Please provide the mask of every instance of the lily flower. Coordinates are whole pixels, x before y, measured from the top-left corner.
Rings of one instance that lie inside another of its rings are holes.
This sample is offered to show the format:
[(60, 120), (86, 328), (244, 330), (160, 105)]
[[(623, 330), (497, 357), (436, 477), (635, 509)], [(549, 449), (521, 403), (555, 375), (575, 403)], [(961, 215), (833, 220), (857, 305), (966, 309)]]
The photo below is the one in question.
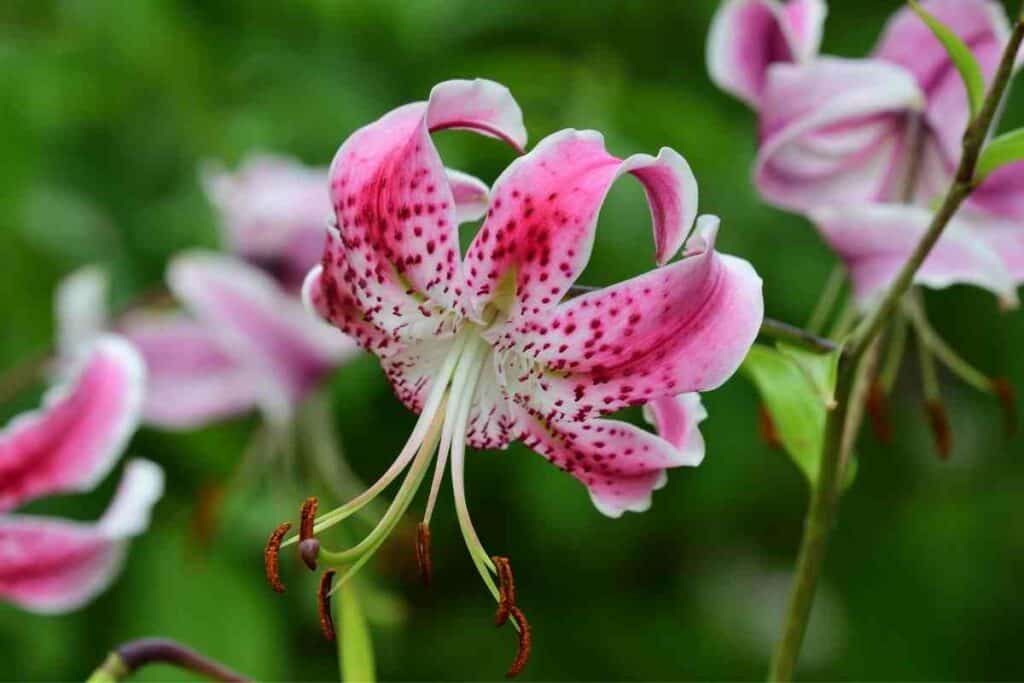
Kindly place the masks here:
[(803, 63), (815, 57), (820, 47), (827, 10), (826, 0), (726, 0), (715, 14), (710, 30), (707, 48), (707, 62), (711, 78), (718, 86), (756, 109), (760, 105), (769, 67), (777, 63)]
[[(699, 464), (704, 449), (695, 426), (704, 415), (698, 399), (675, 396), (716, 388), (734, 373), (756, 336), (763, 315), (762, 282), (748, 262), (714, 251), (717, 218), (701, 217), (683, 259), (669, 263), (686, 239), (697, 213), (697, 183), (685, 160), (672, 149), (620, 159), (608, 153), (598, 132), (567, 130), (552, 134), (502, 172), (492, 188), (486, 218), (463, 257), (460, 249), (453, 188), (429, 134), (454, 127), (498, 138), (520, 151), (527, 141), (521, 111), (506, 88), (489, 80), (447, 81), (434, 87), (428, 100), (399, 107), (348, 137), (331, 165), (330, 185), (335, 214), (321, 264), (307, 278), (304, 295), (315, 311), (378, 356), (398, 398), (420, 416), (408, 441), (381, 479), (358, 498), (318, 518), (316, 532), (353, 514), (408, 468), (408, 475), (378, 526), (360, 544), (337, 553), (319, 549), (319, 560), (348, 570), (342, 581), (366, 561), (401, 518), (436, 455), (437, 462), (421, 531), (429, 524), (445, 469), (450, 464), (457, 516), (470, 556), (494, 596), (505, 606), (507, 591), (495, 586), (492, 574), (502, 580), (508, 560), (494, 561), (485, 551), (470, 520), (464, 484), (466, 446), (502, 449), (518, 439), (585, 485), (598, 510), (610, 516), (649, 508), (652, 491), (664, 484), (666, 469)], [(627, 172), (643, 184), (653, 217), (656, 269), (616, 285), (565, 299), (591, 256), (599, 210), (612, 183)], [(648, 404), (664, 438), (605, 415), (626, 406)]]
[(115, 464), (138, 423), (143, 396), (144, 366), (136, 351), (122, 339), (106, 335), (93, 342), (64, 380), (45, 395), (41, 409), (15, 417), (0, 433), (0, 597), (31, 611), (43, 613), (65, 612), (81, 606), (103, 591), (118, 573), (130, 538), (143, 532), (148, 525), (151, 508), (162, 494), (163, 476), (158, 465), (139, 459), (126, 464), (117, 493), (104, 515), (94, 524), (37, 516), (9, 514), (12, 509), (41, 496), (89, 491), (97, 485)]

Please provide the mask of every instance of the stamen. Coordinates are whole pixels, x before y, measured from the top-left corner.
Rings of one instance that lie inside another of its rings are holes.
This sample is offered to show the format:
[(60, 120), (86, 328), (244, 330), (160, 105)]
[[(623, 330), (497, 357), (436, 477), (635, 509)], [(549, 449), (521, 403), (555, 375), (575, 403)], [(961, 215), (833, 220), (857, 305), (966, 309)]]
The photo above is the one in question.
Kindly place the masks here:
[(944, 406), (940, 401), (927, 401), (926, 406), (930, 425), (934, 438), (937, 451), (940, 458), (945, 461), (949, 459), (952, 447), (952, 432)]
[(314, 530), (313, 530), (316, 512), (318, 505), (318, 500), (314, 495), (306, 499), (302, 505), (300, 515), (300, 541), (304, 541), (313, 537)]
[(321, 629), (325, 638), (328, 642), (332, 642), (336, 639), (330, 602), (331, 589), (333, 580), (335, 574), (335, 570), (328, 570), (322, 575), (318, 593), (318, 606)]
[(280, 579), (279, 570), (279, 553), (282, 539), (291, 527), (290, 523), (285, 522), (279, 525), (272, 533), (269, 538), (264, 552), (265, 572), (268, 583), (275, 592), (282, 593), (286, 590)]
[(511, 609), (512, 616), (519, 625), (519, 648), (516, 657), (509, 669), (506, 673), (506, 677), (513, 678), (519, 675), (525, 667), (529, 659), (532, 647), (532, 637), (530, 625), (522, 611), (514, 605)]
[(430, 530), (426, 523), (421, 522), (418, 526), (417, 531), (417, 538), (415, 548), (418, 568), (424, 586), (428, 588), (431, 582), (432, 574), (431, 537)]
[(1017, 429), (1016, 394), (1014, 387), (1006, 378), (996, 378), (991, 381), (993, 389), (1000, 401), (1003, 412), (1005, 429), (1007, 434), (1012, 436), (1016, 433)]
[(870, 387), (866, 406), (873, 432), (880, 443), (887, 445), (892, 442), (892, 425), (889, 417), (887, 396), (882, 382), (876, 379)]

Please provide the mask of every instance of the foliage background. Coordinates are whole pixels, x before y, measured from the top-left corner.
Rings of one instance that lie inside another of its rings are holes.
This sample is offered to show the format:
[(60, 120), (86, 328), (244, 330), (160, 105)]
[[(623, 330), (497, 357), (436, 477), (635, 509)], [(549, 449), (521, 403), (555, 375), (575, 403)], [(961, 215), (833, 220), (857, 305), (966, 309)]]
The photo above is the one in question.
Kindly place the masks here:
[[(709, 84), (702, 55), (713, 0), (562, 2), (379, 0), (304, 0), (291, 2), (6, 0), (0, 11), (0, 368), (8, 368), (45, 349), (52, 339), (51, 295), (60, 277), (88, 262), (110, 265), (122, 302), (159, 283), (167, 257), (188, 246), (217, 246), (216, 219), (197, 185), (197, 165), (206, 158), (236, 162), (254, 148), (294, 154), (309, 163), (326, 164), (347, 134), (396, 105), (424, 97), (435, 81), (484, 75), (507, 84), (522, 104), (532, 143), (560, 127), (599, 128), (620, 155), (671, 145), (688, 157), (700, 180), (702, 210), (722, 215), (721, 249), (751, 259), (765, 279), (768, 314), (799, 323), (807, 317), (833, 260), (809, 224), (761, 205), (748, 181), (755, 134), (751, 113)], [(762, 677), (781, 613), (787, 573), (795, 553), (807, 491), (796, 468), (757, 439), (755, 392), (739, 377), (706, 398), (708, 457), (702, 468), (675, 472), (649, 513), (609, 521), (595, 512), (581, 487), (522, 448), (472, 457), (468, 473), (471, 508), (488, 548), (511, 556), (537, 642), (526, 679), (745, 679)], [(894, 398), (896, 442), (886, 449), (865, 435), (858, 479), (845, 497), (826, 571), (826, 600), (814, 623), (802, 672), (805, 677), (869, 679), (1022, 679), (1024, 662), (1018, 654), (1024, 568), (1022, 441), (1005, 439), (995, 402), (945, 378), (956, 441), (951, 463), (934, 458), (910, 366)], [(260, 679), (330, 679), (336, 672), (333, 652), (317, 635), (312, 577), (286, 565), (289, 593), (277, 598), (263, 584), (260, 556), (267, 530), (296, 506), (302, 491), (260, 480), (228, 493), (217, 532), (206, 546), (195, 539), (197, 508), (232, 475), (257, 420), (250, 418), (181, 436), (143, 429), (128, 452), (155, 459), (168, 470), (169, 488), (150, 533), (135, 543), (120, 582), (87, 609), (63, 617), (36, 617), (0, 604), (0, 676), (11, 679), (81, 679), (121, 640), (156, 634), (179, 638)], [(375, 564), (374, 637), (383, 679), (498, 678), (513, 654), (513, 635), (492, 628), (492, 605), (465, 555), (450, 506), (442, 504), (434, 526), (436, 581), (428, 592), (415, 581), (411, 537), (394, 539)], [(394, 400), (374, 359), (364, 358), (338, 372), (331, 385), (334, 413), (353, 468), (373, 479), (400, 447), (414, 420)], [(1024, 316), (1003, 312), (980, 290), (956, 289), (928, 297), (935, 323), (968, 358), (1024, 388)], [(652, 265), (648, 218), (638, 184), (620, 183), (606, 207), (588, 283), (607, 284)], [(857, 57), (869, 50), (896, 1), (832, 2), (825, 51)], [(448, 164), (492, 179), (512, 157), (502, 147), (469, 135), (441, 135)], [(31, 509), (88, 519), (99, 513), (113, 486), (93, 495), (46, 502)], [(1019, 88), (1006, 112), (1004, 127), (1024, 125), (1024, 99)], [(0, 407), (3, 419), (35, 403), (39, 387)], [(154, 668), (140, 679), (168, 679), (179, 674)]]

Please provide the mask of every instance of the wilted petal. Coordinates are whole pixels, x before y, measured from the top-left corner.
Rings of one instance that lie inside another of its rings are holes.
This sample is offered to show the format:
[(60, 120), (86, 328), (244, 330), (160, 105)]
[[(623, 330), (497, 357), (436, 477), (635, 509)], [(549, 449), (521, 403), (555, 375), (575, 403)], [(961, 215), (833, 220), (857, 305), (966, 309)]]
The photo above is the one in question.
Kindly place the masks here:
[(707, 54), (707, 60), (711, 78), (718, 86), (754, 107), (758, 106), (765, 83), (768, 68), (775, 63), (800, 62), (816, 55), (820, 45), (827, 6), (823, 0), (791, 0), (783, 4), (774, 0), (727, 0), (717, 12), (711, 26)]
[[(826, 240), (845, 262), (850, 272), (856, 298), (862, 307), (870, 306), (897, 275), (926, 232), (932, 219), (931, 212), (922, 208), (903, 205), (864, 205), (819, 209), (813, 213), (813, 219)], [(968, 224), (954, 218), (917, 272), (914, 282), (933, 288), (942, 288), (955, 284), (971, 284), (988, 289), (1008, 302), (1016, 302), (1015, 284), (999, 256)]]
[(0, 516), (0, 597), (30, 611), (47, 614), (67, 612), (82, 606), (108, 587), (121, 566), (126, 548), (126, 540), (143, 532), (148, 527), (151, 509), (163, 493), (163, 472), (156, 464), (144, 460), (133, 460), (126, 465), (117, 493), (106, 513), (97, 523), (87, 524), (60, 519), (28, 516)]
[(656, 158), (643, 153), (621, 160), (605, 151), (602, 135), (594, 131), (564, 130), (542, 140), (532, 152), (512, 163), (495, 183), (487, 219), (468, 250), (466, 261), (466, 279), (474, 315), (483, 320), (488, 304), (504, 315), (507, 325), (495, 325), (492, 337), (527, 316), (535, 316), (558, 302), (585, 267), (590, 257), (599, 210), (612, 183), (623, 173), (632, 173), (645, 187), (653, 219), (657, 261), (662, 264), (671, 258), (682, 244), (697, 212), (697, 183), (685, 160), (673, 150), (664, 147)]
[(193, 251), (177, 257), (168, 268), (168, 284), (178, 299), (206, 326), (224, 340), (233, 355), (256, 377), (263, 407), (273, 416), (285, 417), (293, 405), (336, 365), (352, 355), (355, 343), (306, 311), (300, 300), (287, 294), (267, 275), (239, 260), (211, 252)]
[(718, 220), (707, 215), (698, 221), (698, 240), (691, 239), (689, 247), (700, 251), (682, 260), (621, 283), (570, 300), (558, 306), (546, 320), (531, 322), (508, 336), (506, 379), (516, 401), (528, 405), (550, 420), (579, 419), (675, 394), (715, 389), (734, 373), (757, 335), (763, 316), (762, 281), (748, 262), (713, 251)]
[(142, 403), (145, 377), (143, 362), (136, 351), (122, 339), (110, 335), (99, 338), (63, 383), (51, 389), (44, 398), (40, 409), (14, 418), (0, 433), (0, 511), (9, 510), (32, 498), (53, 493), (90, 490), (110, 470), (137, 426)]
[(644, 406), (644, 414), (647, 421), (655, 427), (659, 436), (677, 449), (689, 465), (698, 466), (703, 459), (705, 452), (704, 440), (698, 425), (708, 416), (698, 393), (687, 393), (676, 396), (659, 398)]
[(478, 220), (485, 215), (489, 201), (489, 188), (483, 181), (469, 174), (453, 169), (446, 169), (447, 179), (452, 192), (456, 208), (456, 219), (459, 224)]
[(120, 322), (119, 330), (140, 352), (146, 364), (148, 379), (142, 417), (147, 424), (169, 429), (192, 429), (249, 411), (259, 404), (260, 377), (256, 376), (233, 355), (225, 339), (209, 326), (180, 313), (148, 313), (129, 316)]
[(60, 358), (66, 361), (72, 359), (103, 333), (108, 324), (108, 293), (109, 283), (107, 273), (101, 268), (94, 266), (87, 266), (76, 271), (62, 280), (59, 285), (55, 297), (55, 304), (58, 354)]
[(330, 210), (327, 169), (307, 167), (290, 158), (268, 155), (257, 155), (249, 158), (233, 173), (214, 163), (205, 164), (202, 174), (203, 186), (210, 200), (218, 210), (225, 241), (233, 252), (269, 271), (286, 287), (296, 289), (309, 269), (319, 260)]
[(839, 203), (893, 199), (902, 194), (908, 159), (907, 133), (914, 122), (909, 114), (922, 110), (924, 99), (912, 76), (903, 69), (878, 60), (849, 60), (822, 58), (805, 65), (777, 65), (771, 68), (761, 110), (761, 144), (755, 174), (756, 185), (765, 198), (782, 207), (803, 211), (824, 202)]
[(519, 107), (505, 87), (487, 80), (455, 81), (440, 83), (432, 90), (429, 100), (400, 107), (351, 135), (337, 152), (330, 172), (330, 190), (338, 226), (325, 248), (323, 264), (330, 279), (344, 283), (356, 305), (381, 327), (404, 337), (414, 334), (424, 319), (461, 309), (463, 292), (456, 199), (429, 132), (446, 128), (461, 128), (500, 138), (520, 150), (527, 139)]
[(624, 511), (643, 512), (650, 508), (653, 491), (662, 487), (667, 482), (666, 469), (694, 464), (670, 443), (633, 425), (616, 420), (596, 419), (579, 422), (548, 422), (539, 416), (523, 414), (519, 419), (522, 441), (528, 447), (538, 452), (556, 466), (571, 474), (586, 486), (597, 509), (608, 517), (619, 517)]

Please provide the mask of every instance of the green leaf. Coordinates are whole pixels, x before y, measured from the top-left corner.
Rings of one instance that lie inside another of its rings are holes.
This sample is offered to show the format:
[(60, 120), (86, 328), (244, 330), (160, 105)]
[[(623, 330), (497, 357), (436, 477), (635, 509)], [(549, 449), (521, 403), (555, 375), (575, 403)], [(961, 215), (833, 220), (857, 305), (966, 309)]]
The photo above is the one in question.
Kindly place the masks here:
[(976, 180), (979, 184), (992, 173), (1000, 168), (1009, 164), (1024, 160), (1024, 128), (1001, 135), (992, 140), (984, 147), (977, 164), (975, 175)]
[(952, 30), (922, 8), (916, 0), (909, 0), (910, 7), (924, 22), (944, 47), (960, 74), (966, 88), (972, 120), (981, 108), (985, 95), (985, 83), (983, 74), (980, 66), (970, 49)]
[[(776, 429), (783, 447), (812, 485), (817, 479), (827, 412), (833, 404), (839, 353), (817, 354), (780, 343), (776, 348), (760, 345), (754, 345), (741, 367), (756, 386)], [(852, 461), (848, 469), (846, 485), (850, 484), (855, 468)]]
[(356, 581), (347, 581), (339, 590), (335, 599), (339, 638), (337, 642), (338, 648), (339, 664), (342, 680), (348, 683), (371, 683), (376, 680), (375, 662), (372, 642), (367, 622), (362, 609)]

